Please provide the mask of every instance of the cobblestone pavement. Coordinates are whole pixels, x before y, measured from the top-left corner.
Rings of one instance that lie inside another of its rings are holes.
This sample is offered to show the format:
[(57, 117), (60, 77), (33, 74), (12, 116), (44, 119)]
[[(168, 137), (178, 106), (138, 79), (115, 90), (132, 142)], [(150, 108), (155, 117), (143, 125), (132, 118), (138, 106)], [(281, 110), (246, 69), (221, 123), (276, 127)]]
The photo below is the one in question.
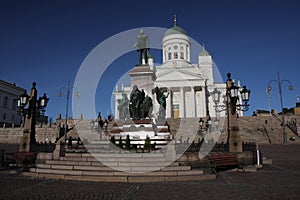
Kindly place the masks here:
[(218, 174), (217, 179), (206, 181), (180, 182), (160, 183), (111, 183), (70, 181), (45, 179), (34, 179), (27, 177), (23, 177), (8, 171), (0, 171), (0, 199), (54, 199), (58, 200), (63, 199), (131, 199), (170, 199), (174, 200), (179, 199), (181, 200), (186, 199), (300, 199), (300, 145), (266, 145), (261, 147), (263, 155), (273, 159), (273, 165), (266, 165), (258, 171), (253, 173), (222, 172)]

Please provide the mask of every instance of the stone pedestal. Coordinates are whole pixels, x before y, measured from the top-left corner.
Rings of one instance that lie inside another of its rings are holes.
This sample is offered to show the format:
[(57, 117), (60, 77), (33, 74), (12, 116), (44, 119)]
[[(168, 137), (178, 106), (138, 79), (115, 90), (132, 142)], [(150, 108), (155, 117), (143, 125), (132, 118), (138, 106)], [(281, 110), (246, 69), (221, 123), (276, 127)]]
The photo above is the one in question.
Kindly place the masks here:
[(112, 137), (114, 135), (117, 141), (120, 137), (124, 140), (128, 134), (131, 140), (131, 144), (143, 147), (145, 140), (147, 136), (151, 139), (151, 144), (156, 144), (155, 147), (158, 148), (162, 148), (166, 146), (171, 139), (171, 134), (170, 134), (168, 126), (164, 124), (156, 123), (158, 124), (153, 124), (151, 119), (146, 119), (142, 120), (130, 120), (123, 122), (115, 123), (111, 134)]
[(23, 136), (21, 140), (21, 142), (19, 148), (19, 152), (28, 152), (35, 151), (35, 123), (32, 121), (34, 120), (31, 116), (30, 118), (26, 117), (25, 121), (25, 125), (23, 131)]
[(26, 128), (23, 132), (23, 136), (21, 140), (21, 141), (19, 148), (19, 152), (30, 152), (30, 131), (27, 129)]
[(167, 161), (171, 161), (171, 162), (176, 160), (177, 156), (176, 158), (175, 142), (175, 140), (171, 141), (170, 141), (168, 146), (166, 147), (165, 156)]
[[(229, 140), (229, 152), (232, 153), (241, 153), (243, 152), (242, 145), (242, 141), (239, 133), (239, 129), (237, 119), (236, 108), (235, 106), (236, 102), (232, 102), (232, 100), (228, 91), (227, 93), (227, 100), (229, 120), (229, 128), (228, 126), (229, 132), (229, 136), (228, 134)], [(227, 90), (233, 86), (234, 84), (234, 82), (230, 79), (228, 79), (226, 85), (227, 83)]]
[(239, 132), (239, 128), (237, 126), (233, 126), (230, 128), (230, 132), (229, 147), (229, 152), (234, 153), (239, 153), (243, 152), (242, 146), (242, 142)]
[(135, 66), (134, 69), (129, 72), (129, 74), (131, 78), (131, 86), (133, 87), (134, 85), (138, 86), (139, 89), (143, 89), (145, 93), (153, 99), (152, 90), (154, 87), (154, 83), (156, 79), (155, 70), (155, 68), (148, 65), (137, 65), (139, 66)]

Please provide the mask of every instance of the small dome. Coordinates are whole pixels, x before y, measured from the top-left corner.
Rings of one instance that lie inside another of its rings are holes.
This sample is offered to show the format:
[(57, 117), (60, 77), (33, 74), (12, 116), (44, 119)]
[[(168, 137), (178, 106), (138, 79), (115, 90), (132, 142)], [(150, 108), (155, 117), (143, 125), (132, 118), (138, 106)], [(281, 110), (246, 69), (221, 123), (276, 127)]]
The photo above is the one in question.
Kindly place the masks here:
[(178, 34), (183, 34), (187, 36), (188, 36), (187, 32), (182, 28), (178, 26), (177, 25), (176, 14), (174, 17), (174, 26), (166, 31), (164, 35), (164, 37), (169, 36), (167, 35)]
[(171, 28), (169, 29), (165, 32), (164, 37), (169, 36), (167, 35), (177, 34), (181, 34), (188, 35), (186, 31), (182, 28), (178, 26), (176, 24)]
[(202, 50), (199, 55), (200, 56), (210, 56), (209, 52), (204, 48), (204, 46), (203, 44)]

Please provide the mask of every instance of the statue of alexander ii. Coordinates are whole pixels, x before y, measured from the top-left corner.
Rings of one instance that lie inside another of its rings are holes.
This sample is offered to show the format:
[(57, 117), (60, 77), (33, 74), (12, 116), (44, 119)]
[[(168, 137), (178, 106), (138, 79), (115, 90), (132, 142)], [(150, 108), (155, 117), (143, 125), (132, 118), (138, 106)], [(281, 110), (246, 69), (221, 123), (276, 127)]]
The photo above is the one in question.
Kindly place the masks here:
[(145, 64), (148, 64), (148, 60), (149, 48), (150, 48), (149, 43), (149, 37), (146, 35), (145, 35), (143, 30), (140, 30), (140, 34), (136, 37), (136, 41), (133, 47), (137, 50), (139, 58), (139, 65), (142, 65), (142, 61), (143, 57), (145, 61)]

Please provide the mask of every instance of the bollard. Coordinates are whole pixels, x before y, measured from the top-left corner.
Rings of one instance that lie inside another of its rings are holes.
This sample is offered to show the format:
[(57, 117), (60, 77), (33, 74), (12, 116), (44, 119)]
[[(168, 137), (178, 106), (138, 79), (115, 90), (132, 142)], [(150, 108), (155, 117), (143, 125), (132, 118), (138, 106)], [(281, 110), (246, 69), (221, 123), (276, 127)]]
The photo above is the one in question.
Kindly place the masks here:
[(261, 153), (259, 149), (259, 147), (257, 144), (256, 149), (256, 162), (255, 166), (258, 168), (262, 168), (262, 158)]

